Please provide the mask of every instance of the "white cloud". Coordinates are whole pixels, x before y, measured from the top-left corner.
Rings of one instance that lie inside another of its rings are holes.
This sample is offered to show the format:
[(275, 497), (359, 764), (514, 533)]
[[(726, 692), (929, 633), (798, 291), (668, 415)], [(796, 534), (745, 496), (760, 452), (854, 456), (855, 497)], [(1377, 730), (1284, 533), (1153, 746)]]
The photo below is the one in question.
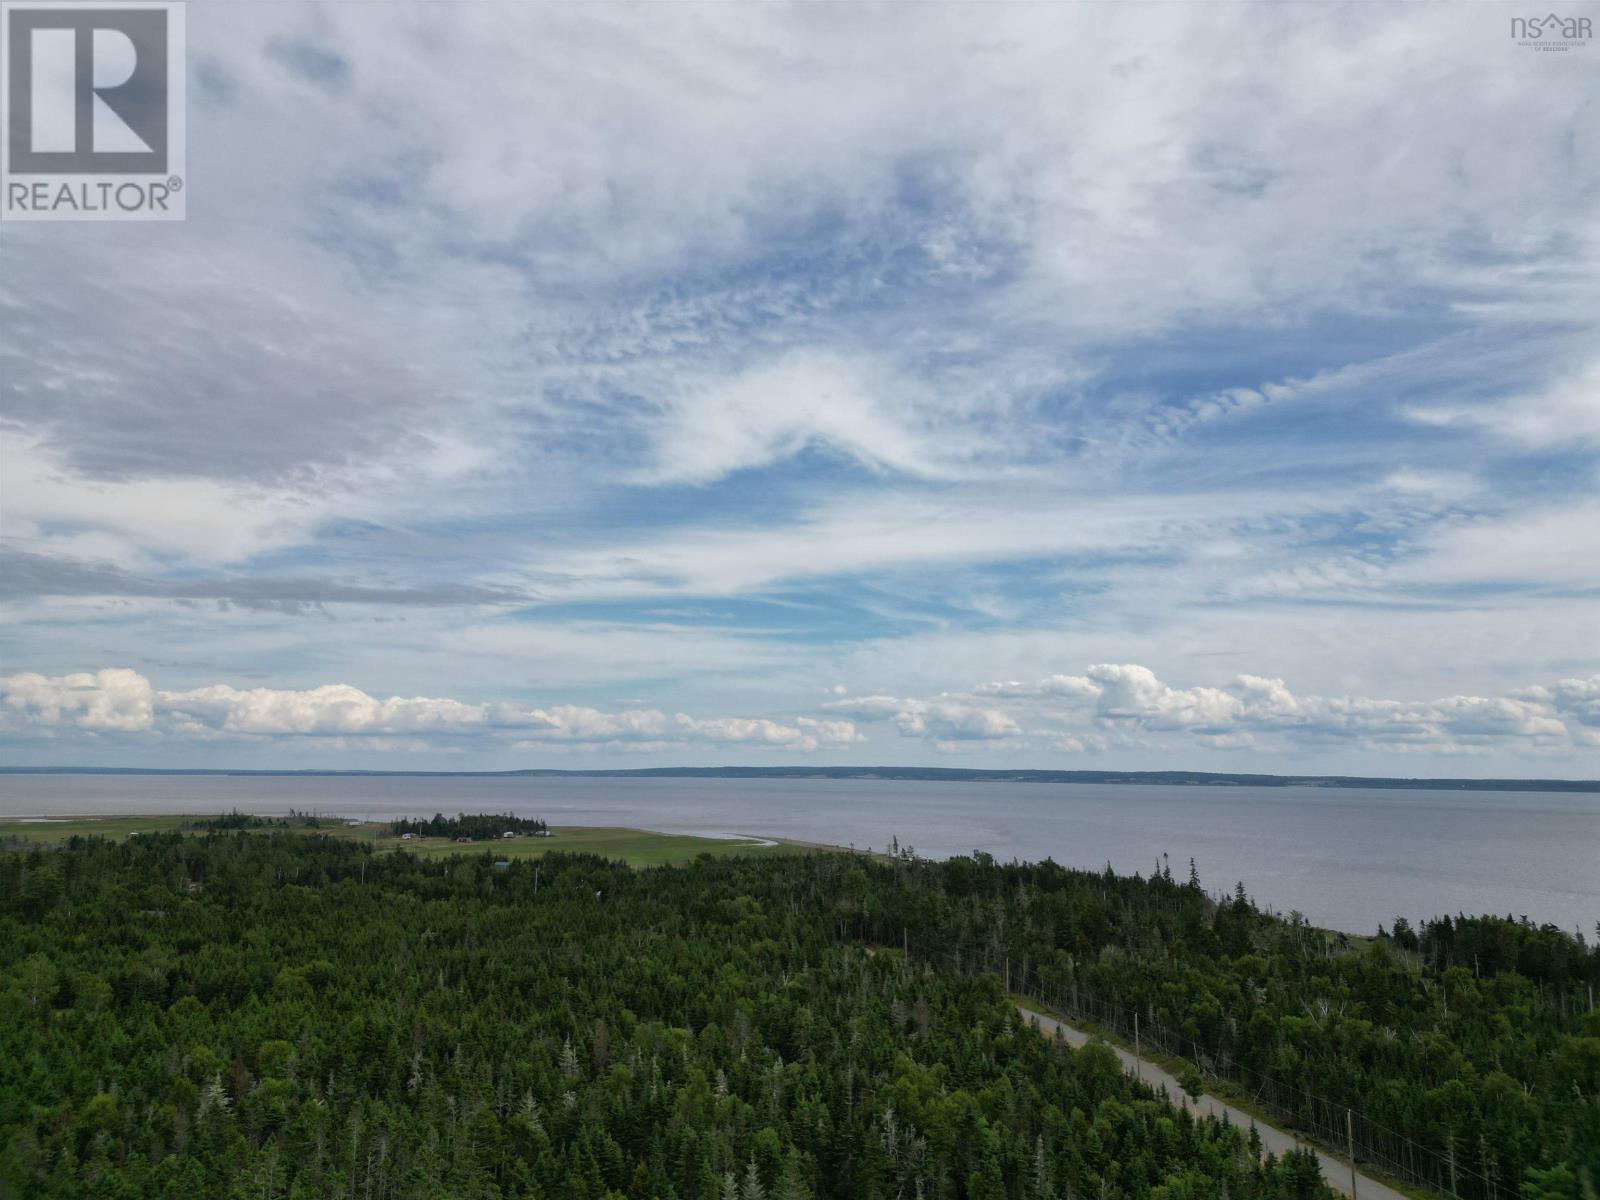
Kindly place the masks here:
[(746, 745), (808, 751), (860, 741), (860, 733), (850, 721), (801, 717), (786, 721), (757, 717), (698, 717), (646, 708), (612, 712), (571, 705), (532, 708), (508, 703), (474, 704), (443, 698), (411, 697), (378, 698), (350, 685), (332, 684), (301, 690), (264, 688), (238, 689), (223, 683), (185, 691), (157, 691), (141, 674), (123, 667), (51, 678), (29, 672), (0, 678), (0, 701), (19, 726), (49, 729), (66, 723), (94, 733), (176, 733), (187, 736), (363, 738), (368, 748), (415, 747), (430, 738), (515, 738), (523, 746), (540, 744), (611, 745), (646, 742), (655, 745)]
[[(797, 719), (682, 717), (713, 678), (725, 712), (782, 712), (839, 677), (890, 692), (887, 715), (946, 746), (1034, 738), (1034, 710), (1051, 716), (1061, 748), (1112, 746), (1121, 735), (1223, 742), (1237, 726), (1387, 728), (1389, 742), (1543, 744), (1558, 698), (1496, 708), (1504, 680), (1583, 673), (1594, 666), (1592, 605), (1557, 602), (1600, 584), (1592, 472), (1510, 489), (1436, 427), (1480, 429), (1490, 454), (1595, 448), (1600, 261), (1592, 228), (1600, 146), (1584, 64), (1523, 62), (1491, 13), (1425, 6), (1183, 6), (935, 8), (912, 24), (894, 7), (590, 7), (194, 4), (191, 139), (207, 199), (181, 228), (7, 228), (0, 311), (5, 532), (32, 552), (176, 578), (220, 567), (262, 579), (304, 563), (393, 582), (426, 568), (567, 602), (758, 594), (855, 576), (838, 609), (877, 603), (888, 626), (902, 585), (963, 615), (909, 618), (867, 642), (629, 619), (505, 622), (454, 612), (318, 623), (71, 597), (10, 608), (16, 660), (44, 673), (10, 715), (55, 713), (53, 729), (185, 728), (233, 737), (312, 736), (364, 745), (482, 736), (802, 746), (832, 736)], [(1407, 690), (1482, 699), (1448, 711), (1414, 699), (1316, 705), (1269, 681), (1183, 688), (1166, 683), (1214, 651), (1331, 696)], [(50, 679), (76, 662), (186, 663), (182, 709)], [(575, 689), (602, 708), (509, 710), (414, 696), (438, 678), (484, 696), (511, 676), (518, 695)], [(597, 691), (644, 680), (656, 715), (617, 720)], [(945, 694), (953, 679), (1034, 675), (1108, 659), (1128, 666)], [(332, 71), (309, 70), (295, 43), (315, 46)], [(1334, 621), (1304, 603), (1357, 600)], [(213, 679), (269, 679), (285, 687), (236, 689)], [(320, 682), (359, 678), (391, 699)]]
[(1085, 676), (1053, 675), (1034, 682), (1005, 681), (983, 684), (973, 689), (975, 694), (1006, 699), (1016, 699), (1046, 696), (1073, 697), (1084, 699), (1092, 699), (1100, 694), (1100, 686)]
[[(1044, 720), (1056, 727), (1042, 736), (1051, 748), (1073, 752), (1104, 748), (1110, 739), (1139, 738), (1158, 741), (1175, 733), (1216, 749), (1258, 745), (1263, 738), (1305, 743), (1345, 740), (1375, 747), (1454, 754), (1508, 741), (1530, 751), (1570, 749), (1591, 742), (1590, 724), (1600, 725), (1600, 677), (1564, 680), (1550, 688), (1530, 688), (1510, 697), (1450, 696), (1418, 702), (1355, 696), (1296, 696), (1282, 680), (1241, 673), (1225, 686), (1172, 687), (1138, 664), (1097, 664), (1080, 676), (1055, 676), (1031, 684), (980, 684), (965, 696), (951, 692), (926, 700), (878, 695), (829, 701), (824, 707), (868, 721), (893, 720), (902, 734), (936, 739), (1009, 737), (1020, 733), (1019, 722)], [(974, 698), (1013, 702), (1011, 707), (976, 707)], [(936, 718), (945, 713), (963, 718), (956, 724)]]
[(0, 441), (0, 479), (4, 480), (7, 539), (46, 553), (108, 562), (135, 570), (172, 557), (200, 564), (226, 563), (285, 548), (305, 540), (315, 522), (327, 514), (327, 508), (272, 489), (201, 479), (135, 479), (90, 481), (73, 475), (58, 458), (37, 442), (13, 436)]
[(1480, 490), (1477, 481), (1468, 473), (1451, 470), (1423, 470), (1407, 467), (1402, 467), (1389, 473), (1382, 481), (1383, 486), (1396, 492), (1446, 502), (1462, 501)]
[(51, 725), (65, 721), (89, 731), (126, 732), (146, 731), (152, 727), (155, 695), (147, 679), (132, 670), (111, 668), (92, 673), (77, 673), (51, 678), (34, 673), (23, 673), (0, 679), (0, 691), (7, 711)]
[(665, 400), (647, 476), (651, 481), (707, 482), (741, 469), (762, 466), (814, 445), (868, 465), (923, 477), (946, 473), (945, 458), (952, 445), (933, 436), (934, 414), (922, 411), (908, 384), (878, 363), (826, 353), (796, 351), (727, 380), (702, 384), (680, 397)]
[(260, 688), (241, 690), (220, 684), (187, 692), (160, 692), (159, 703), (164, 711), (187, 716), (227, 732), (270, 735), (289, 734), (325, 735), (332, 734), (453, 732), (485, 725), (487, 708), (446, 699), (392, 697), (381, 701), (350, 685), (334, 684), (301, 691)]
[(1600, 588), (1600, 500), (1581, 499), (1563, 504), (1546, 504), (1504, 514), (1487, 514), (1441, 524), (1417, 537), (1414, 556), (1384, 572), (1388, 580), (1395, 585), (1499, 583), (1548, 588)]
[(1129, 720), (1151, 729), (1193, 729), (1221, 732), (1238, 714), (1242, 704), (1233, 696), (1216, 688), (1175, 689), (1163, 683), (1146, 667), (1130, 664), (1104, 664), (1090, 667), (1086, 674), (1100, 688), (1095, 705), (1100, 719), (1107, 722)]
[(903, 736), (927, 736), (939, 741), (996, 740), (1015, 736), (1021, 732), (1014, 720), (1000, 709), (938, 699), (928, 701), (911, 700), (902, 702), (893, 717)]
[(1567, 678), (1547, 687), (1534, 687), (1520, 693), (1520, 697), (1539, 709), (1553, 709), (1556, 715), (1568, 725), (1579, 744), (1600, 748), (1600, 675), (1587, 678)]
[(941, 696), (928, 699), (902, 698), (880, 695), (849, 697), (827, 702), (823, 706), (827, 711), (841, 713), (866, 721), (892, 721), (902, 737), (925, 737), (935, 743), (995, 741), (1018, 737), (1023, 731), (1013, 717), (1002, 708), (952, 696)]
[(1539, 391), (1509, 397), (1496, 402), (1473, 406), (1457, 405), (1413, 405), (1406, 414), (1419, 423), (1432, 426), (1477, 428), (1533, 450), (1563, 449), (1600, 443), (1600, 357), (1558, 378)]
[(1025, 478), (1014, 483), (929, 490), (902, 488), (889, 495), (860, 492), (837, 493), (779, 523), (733, 525), (723, 522), (680, 528), (652, 538), (558, 554), (526, 564), (517, 580), (563, 598), (689, 593), (722, 595), (753, 591), (788, 582), (873, 571), (1000, 562), (1077, 555), (1181, 553), (1201, 535), (1268, 513), (1285, 520), (1313, 511), (1328, 498), (1309, 488), (1294, 495), (1218, 490), (1201, 494), (1124, 494), (1111, 504), (1089, 491)]
[(1525, 754), (1567, 753), (1600, 744), (1600, 676), (1567, 678), (1500, 696), (1454, 695), (1422, 700), (1295, 693), (1280, 679), (1240, 673), (1223, 686), (1172, 686), (1143, 665), (1093, 664), (1080, 676), (1050, 676), (1030, 684), (988, 684), (927, 697), (847, 696), (822, 703), (823, 717), (699, 716), (644, 706), (607, 710), (568, 704), (470, 703), (435, 697), (376, 697), (344, 683), (301, 689), (239, 688), (221, 683), (182, 691), (159, 691), (142, 675), (125, 667), (53, 677), (28, 672), (0, 678), (0, 711), (9, 734), (49, 735), (61, 732), (217, 741), (297, 738), (371, 749), (536, 748), (680, 749), (717, 746), (810, 753), (851, 747), (867, 740), (857, 722), (890, 724), (899, 735), (945, 751), (973, 744), (1072, 754), (1131, 748), (1279, 749), (1340, 744), (1406, 753), (1461, 754), (1512, 746)]

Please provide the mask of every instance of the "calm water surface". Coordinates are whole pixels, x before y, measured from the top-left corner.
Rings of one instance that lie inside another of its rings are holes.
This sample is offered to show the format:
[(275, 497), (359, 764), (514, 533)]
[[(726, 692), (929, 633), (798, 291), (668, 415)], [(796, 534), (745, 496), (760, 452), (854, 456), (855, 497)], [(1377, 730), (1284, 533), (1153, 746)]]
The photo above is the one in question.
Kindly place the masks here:
[(1229, 890), (1240, 879), (1257, 900), (1286, 912), (1297, 908), (1316, 924), (1365, 933), (1401, 914), (1415, 919), (1444, 912), (1516, 914), (1593, 934), (1600, 917), (1600, 794), (1115, 785), (718, 779), (120, 776), (40, 776), (0, 776), (0, 817), (210, 813), (233, 809), (277, 816), (292, 808), (363, 818), (459, 811), (511, 811), (562, 825), (621, 825), (665, 832), (763, 835), (882, 849), (893, 838), (935, 858), (982, 848), (1000, 859), (1053, 859), (1065, 865), (1149, 873), (1159, 855), (1169, 854), (1174, 875), (1186, 877), (1191, 854), (1209, 891)]

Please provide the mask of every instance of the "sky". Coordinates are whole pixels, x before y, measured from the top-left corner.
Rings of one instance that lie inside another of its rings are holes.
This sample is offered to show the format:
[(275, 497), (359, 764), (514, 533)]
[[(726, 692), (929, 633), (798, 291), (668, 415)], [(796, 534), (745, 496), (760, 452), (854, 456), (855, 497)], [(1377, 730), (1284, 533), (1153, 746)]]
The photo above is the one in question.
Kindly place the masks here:
[(1479, 4), (771, 5), (193, 2), (188, 13), (188, 220), (180, 224), (6, 224), (0, 235), (0, 765), (438, 769), (812, 763), (1566, 777), (1600, 777), (1600, 41), (1553, 54), (1517, 44), (1506, 6)]

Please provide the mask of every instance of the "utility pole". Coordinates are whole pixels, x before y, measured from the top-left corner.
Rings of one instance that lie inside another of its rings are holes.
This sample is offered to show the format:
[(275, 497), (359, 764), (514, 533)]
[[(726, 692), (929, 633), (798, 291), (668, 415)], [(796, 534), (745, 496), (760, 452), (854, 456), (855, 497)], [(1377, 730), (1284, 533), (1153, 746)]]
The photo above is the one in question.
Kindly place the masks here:
[(1135, 1054), (1135, 1065), (1136, 1081), (1142, 1082), (1142, 1060), (1140, 1046), (1139, 1014), (1135, 1009), (1134, 1016)]
[(1353, 1111), (1347, 1108), (1347, 1144), (1350, 1161), (1351, 1181), (1351, 1194), (1352, 1200), (1357, 1200), (1357, 1180), (1356, 1161), (1353, 1134)]

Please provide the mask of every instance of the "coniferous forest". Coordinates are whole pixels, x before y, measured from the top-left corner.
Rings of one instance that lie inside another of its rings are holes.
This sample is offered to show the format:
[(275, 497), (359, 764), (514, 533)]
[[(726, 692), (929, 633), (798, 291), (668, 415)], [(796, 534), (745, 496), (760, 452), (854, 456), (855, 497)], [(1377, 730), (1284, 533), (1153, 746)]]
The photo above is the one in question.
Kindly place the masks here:
[(452, 819), (437, 813), (431, 818), (402, 818), (388, 823), (388, 833), (397, 836), (408, 833), (425, 837), (470, 837), (474, 839), (491, 839), (509, 831), (518, 835), (544, 833), (548, 827), (542, 819), (519, 817), (513, 814), (459, 814)]
[(640, 871), (592, 857), (560, 854), (498, 867), (488, 854), (430, 861), (320, 836), (267, 831), (89, 841), (0, 855), (0, 1197), (541, 1197), (738, 1200), (858, 1197), (868, 1200), (1306, 1200), (1327, 1195), (1310, 1154), (1260, 1155), (1249, 1130), (1196, 1119), (1126, 1077), (1105, 1045), (1073, 1051), (1026, 1025), (1006, 988), (1113, 1025), (1140, 1013), (1146, 1036), (1219, 1087), (1233, 1087), (1315, 1129), (1332, 1111), (1361, 1113), (1363, 1145), (1466, 1199), (1594, 1200), (1600, 1183), (1600, 1022), (1591, 1005), (1600, 956), (1576, 937), (1506, 919), (1442, 919), (1355, 942), (1259, 911), (1243, 892), (1218, 902), (1191, 881), (993, 863), (982, 855), (941, 862), (824, 853), (718, 859)]

